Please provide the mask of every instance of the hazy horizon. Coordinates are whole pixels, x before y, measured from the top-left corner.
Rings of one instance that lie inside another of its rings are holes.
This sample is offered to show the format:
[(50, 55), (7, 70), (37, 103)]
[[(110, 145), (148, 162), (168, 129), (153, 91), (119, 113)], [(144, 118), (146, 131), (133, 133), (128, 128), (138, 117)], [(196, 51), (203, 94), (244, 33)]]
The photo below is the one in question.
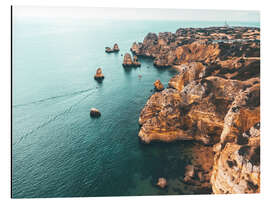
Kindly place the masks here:
[(101, 19), (111, 19), (134, 20), (169, 20), (192, 21), (213, 21), (244, 22), (260, 22), (260, 11), (234, 10), (210, 10), (188, 9), (170, 9), (148, 8), (112, 8), (90, 7), (53, 7), (21, 6), (13, 6), (13, 16), (16, 18), (26, 17), (49, 18), (70, 18)]

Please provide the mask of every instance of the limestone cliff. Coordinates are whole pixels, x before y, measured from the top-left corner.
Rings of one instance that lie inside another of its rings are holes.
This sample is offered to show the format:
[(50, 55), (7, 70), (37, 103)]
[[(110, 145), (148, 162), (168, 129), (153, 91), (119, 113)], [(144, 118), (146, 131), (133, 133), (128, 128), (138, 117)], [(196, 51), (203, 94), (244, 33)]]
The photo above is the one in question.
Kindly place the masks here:
[[(174, 33), (166, 32), (157, 34), (149, 33), (144, 39), (142, 43), (133, 43), (131, 50), (137, 57), (151, 57), (155, 66), (163, 68), (170, 67), (177, 69), (179, 73), (172, 77), (168, 84), (168, 88), (153, 94), (149, 99), (142, 110), (139, 119), (140, 128), (139, 135), (140, 139), (146, 143), (157, 140), (167, 142), (178, 140), (194, 140), (206, 145), (212, 146), (215, 153), (214, 160), (210, 161), (214, 170), (206, 172), (199, 168), (194, 169), (199, 179), (199, 183), (191, 176), (185, 179), (198, 185), (203, 180), (212, 185), (212, 193), (254, 193), (260, 191), (260, 132), (259, 128), (260, 118), (260, 28), (236, 27), (232, 28), (218, 27), (210, 28), (191, 28), (179, 29)], [(208, 174), (205, 178), (202, 174)]]

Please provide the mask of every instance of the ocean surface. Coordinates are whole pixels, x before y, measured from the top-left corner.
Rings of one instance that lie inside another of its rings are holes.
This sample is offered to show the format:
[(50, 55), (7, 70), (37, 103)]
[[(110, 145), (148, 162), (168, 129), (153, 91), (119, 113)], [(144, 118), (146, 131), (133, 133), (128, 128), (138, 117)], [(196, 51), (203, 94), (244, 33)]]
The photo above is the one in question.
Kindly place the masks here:
[[(181, 27), (196, 27), (223, 26), (224, 22), (139, 21), (63, 19), (44, 18), (40, 19), (22, 18), (13, 20), (13, 40), (12, 95), (13, 99), (12, 107), (12, 196), (16, 198), (57, 197), (119, 196), (128, 195), (157, 195), (180, 194), (193, 194), (195, 191), (186, 191), (181, 189), (181, 177), (183, 177), (185, 165), (189, 164), (192, 150), (197, 144), (192, 142), (158, 143), (147, 145), (141, 143), (137, 135), (139, 131), (138, 119), (141, 110), (148, 99), (153, 93), (153, 83), (158, 78), (166, 87), (169, 80), (176, 72), (171, 69), (158, 69), (154, 67), (151, 59), (141, 59), (141, 68), (123, 69), (122, 64), (123, 56), (130, 48), (134, 41), (142, 41), (148, 32), (160, 32), (169, 31), (174, 32)], [(158, 177), (166, 177), (170, 186), (163, 191), (155, 186)], [(105, 76), (103, 83), (97, 83), (93, 78), (97, 67), (101, 67)], [(93, 119), (88, 115), (91, 107), (98, 108), (103, 116), (97, 119)], [(106, 46), (112, 47), (114, 43), (118, 43), (121, 52), (108, 54), (104, 52)], [(259, 23), (227, 22), (231, 25), (250, 26), (259, 26)]]

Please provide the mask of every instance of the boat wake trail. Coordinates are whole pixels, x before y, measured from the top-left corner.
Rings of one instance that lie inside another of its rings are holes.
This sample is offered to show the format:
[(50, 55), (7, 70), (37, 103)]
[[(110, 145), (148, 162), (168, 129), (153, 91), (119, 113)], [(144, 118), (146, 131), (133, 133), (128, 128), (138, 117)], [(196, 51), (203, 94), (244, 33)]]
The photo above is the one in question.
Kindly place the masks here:
[(93, 91), (91, 90), (96, 90), (96, 88), (94, 88), (90, 89), (82, 90), (74, 92), (67, 94), (60, 95), (51, 97), (38, 100), (27, 103), (22, 104), (18, 104), (11, 106), (14, 108), (16, 108), (30, 105), (44, 102), (60, 98), (71, 96), (73, 96), (85, 93), (86, 92)]
[[(72, 109), (88, 97), (94, 93), (96, 89), (90, 89), (88, 90), (80, 91), (80, 93), (83, 93), (92, 90), (94, 90), (89, 93), (73, 104), (68, 108), (61, 112), (57, 114), (52, 116), (46, 121), (42, 123), (38, 126), (20, 137), (16, 143), (14, 143), (14, 146), (18, 144), (24, 139), (28, 137), (30, 135), (34, 133), (40, 129), (46, 126), (52, 122), (56, 120), (60, 117), (70, 112), (71, 112)], [(24, 104), (27, 105), (32, 104), (35, 102), (30, 102), (32, 103)], [(56, 98), (54, 97), (50, 97), (52, 98), (49, 98), (46, 100)], [(79, 92), (76, 92), (76, 94), (72, 94), (73, 95), (79, 94)], [(61, 97), (65, 97), (63, 96), (58, 96), (57, 98)], [(70, 97), (71, 94), (70, 94), (69, 94)], [(66, 95), (64, 96), (68, 96), (68, 95)], [(35, 103), (37, 103), (36, 101)]]

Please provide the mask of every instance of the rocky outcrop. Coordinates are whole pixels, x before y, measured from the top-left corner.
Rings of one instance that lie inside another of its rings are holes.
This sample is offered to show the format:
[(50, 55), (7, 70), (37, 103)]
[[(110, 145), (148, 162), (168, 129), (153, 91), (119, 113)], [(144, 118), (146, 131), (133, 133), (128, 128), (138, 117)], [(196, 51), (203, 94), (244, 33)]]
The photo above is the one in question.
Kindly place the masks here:
[(240, 93), (235, 99), (225, 118), (224, 127), (221, 136), (220, 142), (214, 146), (214, 150), (216, 151), (213, 170), (211, 180), (213, 192), (217, 194), (236, 193), (256, 193), (260, 192), (260, 84), (256, 84)]
[(165, 178), (161, 177), (160, 179), (159, 177), (157, 184), (156, 185), (163, 189), (164, 188), (167, 186), (167, 180)]
[(160, 80), (156, 80), (154, 83), (154, 86), (156, 91), (160, 91), (164, 90), (164, 87)]
[(133, 61), (131, 55), (128, 53), (127, 52), (124, 56), (123, 65), (125, 67), (131, 67), (133, 65)]
[(95, 80), (99, 80), (100, 81), (104, 79), (104, 74), (103, 76), (102, 69), (100, 68), (98, 68), (94, 77)]
[(105, 48), (105, 52), (110, 53), (115, 52), (119, 52), (120, 50), (117, 43), (115, 43), (113, 47), (114, 48), (106, 47)]
[(101, 116), (101, 114), (98, 109), (94, 108), (91, 108), (90, 112), (90, 116), (96, 118)]
[(122, 63), (123, 67), (137, 67), (141, 66), (140, 62), (138, 60), (137, 56), (135, 55), (133, 59), (133, 61), (131, 55), (128, 53), (127, 52), (124, 56), (123, 65)]

